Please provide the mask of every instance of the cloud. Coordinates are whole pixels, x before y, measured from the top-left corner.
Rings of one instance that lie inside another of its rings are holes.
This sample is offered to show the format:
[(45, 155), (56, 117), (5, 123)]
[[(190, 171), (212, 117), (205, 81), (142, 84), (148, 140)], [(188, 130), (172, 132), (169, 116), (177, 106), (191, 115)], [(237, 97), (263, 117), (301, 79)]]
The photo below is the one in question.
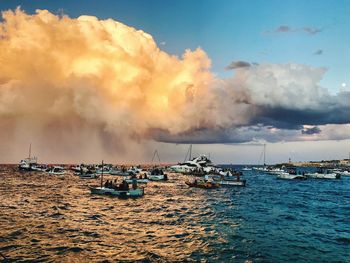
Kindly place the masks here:
[(323, 50), (321, 49), (320, 49), (316, 51), (315, 50), (314, 55), (322, 55), (323, 54)]
[(276, 30), (275, 28), (275, 32), (280, 32), (285, 33), (290, 32), (294, 32), (295, 30), (291, 28), (290, 27), (285, 25), (283, 25), (279, 26)]
[(252, 65), (248, 62), (244, 61), (233, 61), (230, 63), (231, 64), (227, 66), (226, 69), (229, 70), (240, 68), (246, 68), (251, 66)]
[[(77, 18), (55, 15), (46, 10), (38, 10), (32, 16), (18, 9), (4, 12), (0, 30), (0, 134), (2, 140), (0, 150), (1, 156), (22, 156), (31, 141), (46, 159), (57, 160), (57, 156), (69, 161), (74, 158), (91, 159), (108, 157), (132, 160), (143, 155), (148, 141), (183, 143), (219, 143), (262, 141), (312, 140), (330, 138), (350, 138), (349, 133), (339, 131), (331, 133), (331, 127), (339, 127), (348, 131), (350, 120), (350, 92), (345, 91), (333, 96), (319, 84), (327, 69), (292, 63), (281, 64), (261, 63), (252, 65), (244, 61), (234, 61), (227, 67), (231, 69), (245, 68), (236, 72), (232, 78), (219, 79), (210, 71), (211, 61), (202, 49), (186, 50), (181, 57), (170, 55), (159, 48), (151, 35), (111, 19), (101, 20), (92, 16), (81, 16)], [(319, 127), (320, 133), (305, 134), (305, 125)]]
[(304, 27), (302, 30), (307, 33), (311, 35), (314, 35), (319, 33), (323, 31), (323, 28), (308, 27)]
[(323, 28), (318, 28), (309, 26), (305, 26), (301, 28), (294, 28), (287, 25), (281, 25), (276, 28), (277, 29), (272, 30), (268, 30), (264, 32), (268, 34), (275, 33), (287, 33), (302, 32), (306, 33), (310, 35), (315, 35), (323, 31)]

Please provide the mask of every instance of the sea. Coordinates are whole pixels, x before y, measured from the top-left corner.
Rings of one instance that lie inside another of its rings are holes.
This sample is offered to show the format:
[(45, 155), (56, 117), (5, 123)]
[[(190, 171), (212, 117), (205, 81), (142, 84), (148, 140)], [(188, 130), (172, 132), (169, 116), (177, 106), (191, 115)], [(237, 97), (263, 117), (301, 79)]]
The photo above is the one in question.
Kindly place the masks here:
[[(188, 176), (170, 173), (168, 182), (154, 182), (148, 183), (143, 197), (136, 199), (122, 199), (107, 196), (91, 195), (88, 186), (99, 186), (99, 179), (83, 180), (72, 174), (61, 176), (39, 173), (19, 173), (14, 167), (2, 166), (0, 173), (0, 262), (7, 262), (350, 262), (350, 177), (343, 177), (338, 180), (321, 180), (311, 179), (303, 181), (279, 180), (274, 176), (247, 170), (243, 176), (247, 183), (246, 187), (236, 187), (207, 190), (188, 187), (184, 181), (193, 179)], [(233, 166), (239, 170), (242, 166)], [(104, 179), (118, 178), (110, 176)]]

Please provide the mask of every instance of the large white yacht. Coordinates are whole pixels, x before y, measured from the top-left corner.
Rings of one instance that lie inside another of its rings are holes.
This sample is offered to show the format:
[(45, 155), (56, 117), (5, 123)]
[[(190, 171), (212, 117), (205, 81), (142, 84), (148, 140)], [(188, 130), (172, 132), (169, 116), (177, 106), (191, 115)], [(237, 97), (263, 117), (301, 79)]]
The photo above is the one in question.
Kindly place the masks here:
[(199, 172), (209, 173), (217, 170), (217, 169), (212, 163), (210, 159), (205, 155), (200, 155), (200, 156), (179, 164), (171, 166), (170, 170), (177, 173), (192, 173), (196, 172), (201, 173)]

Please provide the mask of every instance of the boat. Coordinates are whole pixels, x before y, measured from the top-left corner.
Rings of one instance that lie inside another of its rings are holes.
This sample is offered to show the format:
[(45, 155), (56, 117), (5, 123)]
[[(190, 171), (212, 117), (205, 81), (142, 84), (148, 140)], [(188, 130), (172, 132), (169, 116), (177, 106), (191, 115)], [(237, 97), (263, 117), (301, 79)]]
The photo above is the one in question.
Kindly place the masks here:
[(32, 171), (42, 172), (46, 172), (47, 171), (49, 167), (47, 165), (43, 165), (35, 164), (37, 165), (32, 165), (31, 168)]
[[(262, 151), (263, 159), (263, 166), (253, 167), (252, 169), (259, 172), (263, 172), (264, 173), (268, 171), (268, 169), (266, 165), (266, 144), (263, 144), (263, 153)], [(260, 157), (259, 164), (261, 159), (261, 154)]]
[(270, 167), (272, 168), (267, 168), (266, 173), (273, 175), (278, 175), (282, 173), (286, 173), (287, 172), (283, 169), (278, 168), (274, 168)]
[[(103, 182), (103, 177), (104, 173), (102, 171), (101, 176), (101, 182), (100, 187), (90, 187), (91, 194), (107, 195), (116, 196), (122, 198), (126, 198), (130, 197), (133, 198), (140, 197), (144, 195), (144, 188), (139, 188), (138, 189), (136, 181), (132, 181), (132, 186), (130, 189), (129, 184), (125, 179), (120, 185), (115, 184), (114, 185), (112, 181), (107, 181), (104, 185)], [(104, 167), (104, 164), (102, 160), (102, 167)]]
[[(143, 179), (136, 178), (137, 185), (138, 184), (147, 184), (149, 181), (149, 179), (141, 178)], [(127, 183), (132, 184), (135, 179), (126, 179), (126, 181)]]
[(350, 176), (350, 171), (348, 170), (334, 169), (333, 168), (333, 172), (340, 175), (341, 176)]
[(217, 184), (221, 185), (222, 186), (245, 186), (246, 184), (246, 180), (241, 180), (240, 177), (243, 174), (231, 175), (221, 175), (213, 174), (211, 175), (207, 175), (205, 176), (205, 180), (207, 181), (211, 180)]
[(100, 175), (90, 170), (87, 170), (89, 171), (78, 173), (75, 174), (77, 175), (82, 179), (94, 179), (99, 178)]
[(140, 188), (124, 190), (120, 190), (112, 188), (102, 187), (90, 187), (91, 194), (105, 195), (109, 195), (114, 196), (127, 198), (128, 197), (134, 197), (134, 198), (143, 196), (144, 194), (144, 188)]
[(341, 178), (341, 174), (335, 172), (330, 169), (320, 169), (313, 173), (306, 173), (305, 175), (310, 178), (317, 179), (339, 179)]
[(238, 180), (240, 181), (234, 180), (215, 180), (214, 182), (219, 185), (222, 186), (244, 186), (242, 187), (246, 186), (246, 180)]
[(217, 183), (208, 181), (200, 180), (194, 180), (193, 182), (187, 181), (184, 182), (190, 187), (200, 188), (207, 189), (215, 189), (221, 187)]
[(246, 167), (242, 168), (242, 171), (252, 171), (252, 168), (250, 167), (244, 166)]
[(277, 173), (277, 177), (278, 179), (293, 180), (306, 180), (307, 178), (306, 176), (298, 174), (293, 174), (286, 172), (282, 172), (278, 174)]
[(49, 174), (58, 175), (64, 175), (66, 172), (63, 167), (59, 166), (56, 166), (49, 168), (45, 171), (48, 172)]
[(298, 175), (296, 168), (292, 167), (287, 171), (280, 171), (274, 175), (277, 175), (277, 179), (292, 180), (305, 180), (308, 178), (304, 175), (299, 173)]
[(168, 177), (166, 173), (164, 173), (162, 169), (158, 168), (153, 168), (151, 172), (148, 172), (145, 174), (148, 179), (148, 180), (153, 181), (167, 181), (168, 179)]
[(38, 166), (37, 162), (37, 158), (35, 157), (31, 157), (31, 145), (30, 143), (29, 149), (29, 153), (28, 158), (21, 160), (18, 167), (19, 171), (35, 171), (35, 167)]

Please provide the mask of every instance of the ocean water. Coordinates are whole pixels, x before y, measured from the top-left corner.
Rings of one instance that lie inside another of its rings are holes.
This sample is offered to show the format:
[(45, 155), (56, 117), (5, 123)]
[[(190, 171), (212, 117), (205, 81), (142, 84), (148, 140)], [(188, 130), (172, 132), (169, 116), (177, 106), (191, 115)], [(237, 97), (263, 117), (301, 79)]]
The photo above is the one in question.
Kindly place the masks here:
[(248, 172), (244, 176), (247, 181), (247, 187), (225, 188), (210, 190), (188, 188), (184, 182), (188, 177), (171, 173), (169, 182), (155, 182), (149, 183), (142, 198), (125, 200), (111, 197), (91, 195), (88, 186), (99, 185), (99, 180), (83, 180), (73, 175), (57, 176), (35, 173), (19, 173), (12, 169), (2, 167), (0, 174), (0, 262), (185, 262), (350, 262), (350, 177), (344, 177), (339, 180), (316, 180), (296, 181), (278, 180), (274, 176)]

